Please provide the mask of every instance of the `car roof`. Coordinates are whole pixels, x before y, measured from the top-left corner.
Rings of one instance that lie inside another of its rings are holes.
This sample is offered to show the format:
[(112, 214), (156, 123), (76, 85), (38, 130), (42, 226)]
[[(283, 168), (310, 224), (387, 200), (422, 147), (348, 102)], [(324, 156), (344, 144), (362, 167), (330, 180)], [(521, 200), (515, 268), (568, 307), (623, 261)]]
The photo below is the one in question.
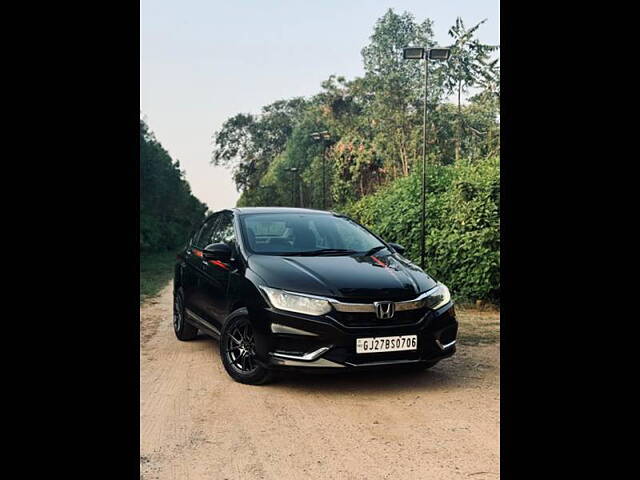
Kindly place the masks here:
[(335, 215), (335, 213), (321, 210), (309, 209), (304, 208), (282, 207), (238, 207), (230, 209), (240, 215), (248, 214), (275, 213), (309, 213), (318, 214)]

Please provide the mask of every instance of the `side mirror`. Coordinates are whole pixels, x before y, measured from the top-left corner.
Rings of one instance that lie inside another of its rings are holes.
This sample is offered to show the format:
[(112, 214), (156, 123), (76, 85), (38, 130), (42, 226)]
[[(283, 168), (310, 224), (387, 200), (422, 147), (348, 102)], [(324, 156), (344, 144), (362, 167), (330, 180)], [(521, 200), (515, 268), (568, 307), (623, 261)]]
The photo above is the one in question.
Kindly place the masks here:
[(401, 255), (402, 255), (405, 253), (406, 249), (401, 245), (396, 243), (390, 242), (388, 242), (388, 245), (392, 247), (395, 251)]
[(206, 260), (212, 260), (229, 261), (232, 255), (232, 248), (228, 244), (224, 243), (215, 243), (209, 245), (204, 248), (203, 253), (203, 258)]

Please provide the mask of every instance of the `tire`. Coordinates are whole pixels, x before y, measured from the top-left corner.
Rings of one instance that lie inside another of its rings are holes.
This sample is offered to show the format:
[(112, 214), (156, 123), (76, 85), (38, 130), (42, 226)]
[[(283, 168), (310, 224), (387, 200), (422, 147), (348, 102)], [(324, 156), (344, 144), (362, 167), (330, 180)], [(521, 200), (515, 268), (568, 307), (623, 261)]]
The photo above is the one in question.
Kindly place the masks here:
[(174, 291), (173, 323), (174, 331), (177, 338), (182, 341), (187, 341), (196, 338), (198, 332), (197, 328), (189, 324), (185, 321), (184, 296), (181, 286), (177, 291)]
[(219, 347), (223, 366), (231, 378), (240, 383), (251, 385), (260, 385), (269, 382), (273, 377), (271, 372), (257, 363), (255, 359), (255, 339), (246, 307), (233, 312), (226, 320), (221, 333)]

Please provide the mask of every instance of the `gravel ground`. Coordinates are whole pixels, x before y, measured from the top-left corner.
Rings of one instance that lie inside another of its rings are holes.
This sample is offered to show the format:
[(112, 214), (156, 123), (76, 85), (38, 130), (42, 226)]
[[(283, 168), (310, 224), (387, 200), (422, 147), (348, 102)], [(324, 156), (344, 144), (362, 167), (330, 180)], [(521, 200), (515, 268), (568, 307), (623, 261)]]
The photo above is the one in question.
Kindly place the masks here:
[(458, 310), (460, 335), (457, 353), (426, 372), (377, 372), (346, 375), (289, 375), (270, 385), (255, 387), (238, 384), (230, 379), (220, 363), (217, 341), (203, 336), (189, 342), (179, 342), (174, 335), (171, 322), (172, 288), (171, 283), (156, 297), (148, 300), (141, 306), (140, 395), (140, 479), (341, 479), (494, 479), (499, 478), (499, 429), (500, 407), (499, 372), (499, 311)]

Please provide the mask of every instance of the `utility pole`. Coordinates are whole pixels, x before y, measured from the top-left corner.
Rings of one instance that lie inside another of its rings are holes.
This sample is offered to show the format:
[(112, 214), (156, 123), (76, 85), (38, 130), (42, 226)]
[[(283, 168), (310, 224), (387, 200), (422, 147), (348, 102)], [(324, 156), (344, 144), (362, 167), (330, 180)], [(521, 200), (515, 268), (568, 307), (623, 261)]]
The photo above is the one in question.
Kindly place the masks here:
[(317, 141), (321, 141), (324, 145), (322, 156), (322, 209), (326, 211), (326, 153), (328, 144), (328, 140), (332, 137), (328, 131), (321, 131), (319, 132), (314, 132), (310, 134), (311, 138)]

